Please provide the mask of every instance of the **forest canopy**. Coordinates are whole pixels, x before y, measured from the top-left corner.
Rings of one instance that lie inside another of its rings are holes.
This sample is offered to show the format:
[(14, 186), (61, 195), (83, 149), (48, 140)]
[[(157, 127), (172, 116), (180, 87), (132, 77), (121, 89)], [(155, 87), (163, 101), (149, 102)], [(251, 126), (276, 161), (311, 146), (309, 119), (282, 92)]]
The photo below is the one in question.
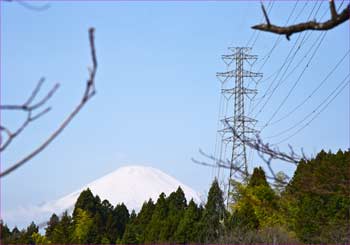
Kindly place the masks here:
[(11, 230), (5, 223), (1, 222), (1, 243), (8, 244), (134, 244), (169, 243), (185, 244), (190, 243), (243, 243), (247, 244), (258, 243), (350, 243), (349, 213), (350, 207), (350, 188), (349, 184), (350, 176), (350, 150), (344, 151), (340, 150), (336, 153), (321, 151), (316, 157), (308, 161), (302, 160), (298, 165), (293, 177), (284, 190), (276, 190), (267, 182), (264, 170), (260, 167), (255, 168), (248, 182), (244, 183), (232, 181), (233, 188), (231, 194), (235, 203), (226, 209), (223, 194), (216, 179), (212, 183), (206, 203), (199, 205), (192, 200), (187, 200), (183, 191), (180, 187), (167, 197), (163, 192), (155, 202), (150, 199), (144, 203), (140, 211), (128, 210), (123, 203), (114, 206), (107, 200), (101, 201), (98, 195), (94, 196), (90, 189), (83, 190), (76, 202), (72, 215), (65, 211), (61, 216), (53, 213), (47, 224), (44, 235), (39, 233), (39, 228), (33, 221), (26, 229), (20, 230), (16, 227)]

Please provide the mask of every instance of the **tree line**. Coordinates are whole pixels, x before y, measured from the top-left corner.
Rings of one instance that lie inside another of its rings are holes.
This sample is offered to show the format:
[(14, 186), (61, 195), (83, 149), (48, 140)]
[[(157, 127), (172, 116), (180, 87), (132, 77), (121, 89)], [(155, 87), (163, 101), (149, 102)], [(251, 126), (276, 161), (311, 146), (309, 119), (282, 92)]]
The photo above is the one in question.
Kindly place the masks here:
[(98, 195), (94, 196), (89, 189), (83, 191), (77, 200), (72, 215), (65, 211), (61, 217), (53, 214), (47, 224), (44, 235), (40, 234), (38, 226), (33, 222), (25, 229), (20, 230), (16, 227), (11, 230), (1, 221), (1, 243), (8, 244), (127, 244), (141, 244), (168, 243), (172, 244), (205, 243), (229, 243), (233, 244), (274, 243), (341, 243), (345, 244), (350, 242), (350, 185), (350, 151), (340, 151), (336, 153), (322, 151), (314, 158), (307, 161), (303, 160), (299, 163), (292, 179), (283, 190), (271, 186), (266, 179), (265, 172), (261, 167), (255, 168), (249, 180), (244, 183), (232, 180), (232, 195), (234, 202), (228, 209), (225, 207), (223, 193), (219, 186), (218, 181), (214, 179), (208, 194), (207, 202), (199, 205), (192, 200), (187, 201), (184, 192), (180, 187), (168, 196), (162, 193), (156, 202), (151, 199), (144, 203), (139, 213), (129, 211), (123, 203), (114, 206), (107, 200), (101, 201)]

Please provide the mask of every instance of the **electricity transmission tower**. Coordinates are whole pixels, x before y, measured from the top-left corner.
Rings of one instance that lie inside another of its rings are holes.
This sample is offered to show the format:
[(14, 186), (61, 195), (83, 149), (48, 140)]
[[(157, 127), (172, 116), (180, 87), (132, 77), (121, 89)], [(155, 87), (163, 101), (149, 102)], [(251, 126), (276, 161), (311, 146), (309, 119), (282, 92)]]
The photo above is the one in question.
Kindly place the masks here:
[[(230, 180), (238, 176), (237, 169), (241, 170), (240, 176), (245, 180), (248, 175), (248, 166), (245, 140), (249, 138), (249, 135), (257, 133), (254, 127), (256, 120), (247, 116), (246, 111), (245, 98), (252, 100), (257, 93), (256, 88), (248, 88), (252, 81), (256, 84), (258, 79), (262, 77), (262, 73), (258, 73), (244, 69), (247, 65), (251, 66), (257, 60), (257, 56), (250, 54), (251, 48), (245, 47), (234, 47), (229, 49), (230, 53), (222, 55), (222, 59), (227, 66), (227, 72), (218, 72), (217, 76), (221, 83), (221, 95), (224, 101), (220, 117), (221, 127), (218, 131), (221, 137), (221, 141), (220, 150), (218, 158), (221, 164), (225, 161), (225, 168), (229, 169), (228, 181), (226, 185), (227, 187), (227, 205), (231, 204), (230, 195)], [(217, 178), (220, 179), (220, 166)], [(227, 179), (227, 175), (223, 177)]]

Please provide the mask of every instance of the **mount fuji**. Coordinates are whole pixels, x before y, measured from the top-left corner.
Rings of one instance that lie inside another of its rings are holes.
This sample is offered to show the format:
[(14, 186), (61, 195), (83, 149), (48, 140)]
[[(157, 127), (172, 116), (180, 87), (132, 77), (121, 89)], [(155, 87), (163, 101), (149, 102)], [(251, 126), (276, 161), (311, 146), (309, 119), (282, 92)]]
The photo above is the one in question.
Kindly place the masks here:
[(7, 212), (3, 212), (4, 221), (10, 225), (27, 225), (32, 221), (38, 223), (47, 221), (53, 213), (60, 214), (66, 210), (71, 213), (76, 201), (82, 191), (89, 188), (94, 195), (99, 195), (101, 200), (107, 199), (113, 206), (122, 202), (126, 205), (130, 213), (133, 208), (137, 212), (143, 206), (141, 205), (151, 197), (153, 201), (157, 200), (159, 195), (163, 192), (168, 196), (171, 192), (175, 191), (180, 186), (184, 192), (187, 200), (193, 199), (197, 204), (201, 203), (201, 199), (199, 193), (182, 183), (173, 177), (156, 168), (143, 166), (124, 166), (84, 186), (78, 190), (59, 199), (47, 202), (38, 206), (31, 206), (21, 207)]

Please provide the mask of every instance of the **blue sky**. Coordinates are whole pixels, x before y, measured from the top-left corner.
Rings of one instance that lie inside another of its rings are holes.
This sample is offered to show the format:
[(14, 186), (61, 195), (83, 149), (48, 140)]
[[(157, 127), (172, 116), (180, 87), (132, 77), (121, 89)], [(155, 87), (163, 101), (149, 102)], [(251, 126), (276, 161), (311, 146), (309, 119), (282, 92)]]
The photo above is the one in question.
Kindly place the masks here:
[[(250, 26), (260, 22), (262, 15), (259, 2), (200, 2), (116, 2), (110, 1), (80, 2), (61, 2), (55, 1), (44, 11), (33, 11), (15, 2), (1, 2), (1, 103), (6, 104), (24, 102), (40, 77), (46, 77), (45, 92), (58, 81), (62, 86), (49, 104), (53, 106), (53, 110), (28, 128), (1, 157), (1, 169), (5, 169), (40, 143), (52, 132), (79, 101), (82, 95), (91, 62), (87, 31), (90, 26), (95, 27), (97, 57), (99, 65), (96, 78), (97, 94), (87, 105), (57, 140), (42, 153), (23, 167), (1, 180), (1, 212), (28, 204), (37, 204), (60, 197), (121, 166), (131, 164), (145, 164), (159, 168), (200, 192), (206, 192), (213, 177), (211, 169), (195, 165), (190, 158), (204, 159), (198, 152), (199, 147), (209, 153), (214, 152), (219, 108), (220, 84), (215, 74), (226, 69), (219, 56), (227, 52), (227, 46), (244, 46), (252, 35), (256, 35)], [(265, 124), (286, 96), (301, 73), (303, 74), (290, 96), (274, 119), (281, 118), (311, 93), (349, 49), (349, 21), (327, 33), (304, 72), (307, 63), (322, 33), (314, 32), (303, 42), (290, 69), (297, 67), (273, 95), (262, 113), (257, 117), (259, 121), (258, 128)], [(345, 149), (349, 147), (349, 86), (307, 127), (279, 146), (284, 150), (290, 144), (310, 155), (315, 154), (322, 149)], [(267, 137), (289, 128), (309, 113), (330, 94), (349, 72), (349, 56), (347, 56), (332, 75), (312, 97), (307, 103), (286, 119), (267, 127), (261, 135)], [(260, 33), (251, 53), (261, 57), (252, 70), (258, 70), (263, 61), (268, 60), (261, 70), (266, 78), (274, 74), (281, 66), (288, 53), (298, 39), (299, 34), (294, 34), (289, 42), (282, 36), (268, 58), (267, 55), (278, 37), (269, 33)], [(329, 18), (328, 2), (291, 2), (274, 2), (270, 15), (271, 22), (283, 25), (294, 7), (291, 23), (295, 20), (304, 21), (315, 6), (320, 6), (315, 18)], [(24, 115), (2, 113), (1, 124), (14, 126), (18, 124)], [(274, 77), (257, 85), (258, 95), (263, 95)], [(250, 165), (257, 165), (262, 161), (254, 157)], [(290, 134), (286, 134), (271, 140), (272, 144)], [(32, 2), (36, 7), (45, 3)], [(291, 172), (291, 167), (281, 167), (287, 171)]]

